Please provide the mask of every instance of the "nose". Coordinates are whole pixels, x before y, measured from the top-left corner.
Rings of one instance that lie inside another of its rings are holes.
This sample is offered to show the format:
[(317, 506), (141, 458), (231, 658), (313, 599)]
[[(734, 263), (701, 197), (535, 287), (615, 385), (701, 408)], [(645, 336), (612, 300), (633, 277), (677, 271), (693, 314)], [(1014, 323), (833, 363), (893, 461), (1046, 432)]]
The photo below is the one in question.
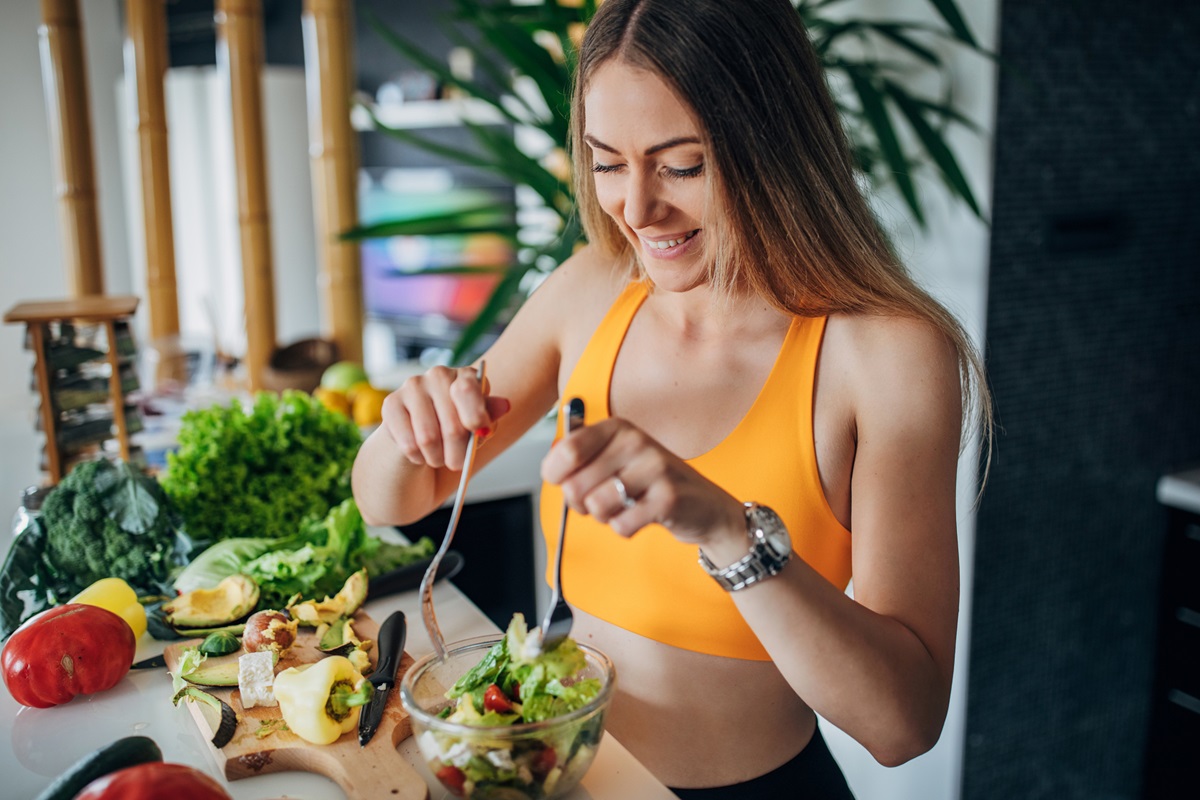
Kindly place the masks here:
[(626, 223), (635, 230), (645, 228), (657, 221), (665, 214), (666, 205), (661, 196), (655, 177), (651, 175), (633, 174), (626, 185), (623, 213)]

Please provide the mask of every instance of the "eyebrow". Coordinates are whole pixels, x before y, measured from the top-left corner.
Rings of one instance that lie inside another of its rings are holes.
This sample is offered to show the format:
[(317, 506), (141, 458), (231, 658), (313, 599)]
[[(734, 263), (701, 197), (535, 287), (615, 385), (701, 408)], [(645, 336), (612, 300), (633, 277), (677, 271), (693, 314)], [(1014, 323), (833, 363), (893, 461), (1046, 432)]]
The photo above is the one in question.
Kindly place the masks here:
[[(651, 146), (644, 151), (644, 155), (649, 156), (668, 149), (684, 144), (703, 144), (699, 138), (692, 136), (682, 136), (673, 138), (661, 143)], [(619, 155), (618, 151), (613, 147), (602, 142), (589, 134), (584, 134), (584, 141), (594, 148)]]

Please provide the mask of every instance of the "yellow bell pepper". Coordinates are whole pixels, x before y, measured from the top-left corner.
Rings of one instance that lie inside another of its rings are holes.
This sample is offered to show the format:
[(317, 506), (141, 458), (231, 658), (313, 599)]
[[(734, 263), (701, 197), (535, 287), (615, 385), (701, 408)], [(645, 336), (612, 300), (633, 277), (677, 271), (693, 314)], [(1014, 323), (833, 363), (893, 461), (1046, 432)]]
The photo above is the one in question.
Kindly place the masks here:
[(137, 640), (148, 630), (145, 609), (139, 602), (135, 591), (122, 579), (111, 577), (101, 579), (90, 585), (69, 601), (73, 603), (80, 603), (100, 607), (117, 614), (129, 624)]
[(290, 730), (307, 741), (322, 745), (331, 743), (357, 726), (360, 707), (369, 701), (374, 688), (355, 668), (349, 660), (342, 656), (330, 656), (312, 664), (307, 664), (285, 670), (275, 676), (273, 690), (283, 718)]

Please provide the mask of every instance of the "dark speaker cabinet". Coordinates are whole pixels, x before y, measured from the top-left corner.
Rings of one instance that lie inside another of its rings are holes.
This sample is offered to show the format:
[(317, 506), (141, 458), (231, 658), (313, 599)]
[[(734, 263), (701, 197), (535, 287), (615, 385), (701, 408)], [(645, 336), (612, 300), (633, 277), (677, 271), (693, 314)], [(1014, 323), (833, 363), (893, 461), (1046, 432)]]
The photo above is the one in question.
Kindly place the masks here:
[(1159, 605), (1156, 662), (1149, 733), (1147, 740), (1143, 794), (1144, 800), (1163, 800), (1198, 796), (1200, 789), (1200, 514), (1172, 507), (1164, 550)]

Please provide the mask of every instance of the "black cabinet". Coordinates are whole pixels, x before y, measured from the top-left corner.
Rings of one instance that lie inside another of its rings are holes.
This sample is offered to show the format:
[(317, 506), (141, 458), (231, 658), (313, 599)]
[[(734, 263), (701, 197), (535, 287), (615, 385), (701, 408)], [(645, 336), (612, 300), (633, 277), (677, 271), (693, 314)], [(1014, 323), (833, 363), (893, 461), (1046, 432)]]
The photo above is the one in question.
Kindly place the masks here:
[(1145, 800), (1162, 800), (1195, 796), (1200, 790), (1200, 514), (1172, 507), (1164, 553), (1158, 617), (1158, 642), (1149, 734), (1147, 740), (1143, 794)]
[[(468, 503), (464, 506), (451, 548), (464, 555), (464, 566), (452, 582), (501, 629), (505, 629), (513, 613), (520, 611), (531, 624), (537, 623), (535, 589), (533, 500), (529, 494), (484, 502)], [(402, 527), (401, 531), (411, 542), (422, 536), (428, 536), (440, 547), (452, 509), (444, 507), (416, 523)]]

